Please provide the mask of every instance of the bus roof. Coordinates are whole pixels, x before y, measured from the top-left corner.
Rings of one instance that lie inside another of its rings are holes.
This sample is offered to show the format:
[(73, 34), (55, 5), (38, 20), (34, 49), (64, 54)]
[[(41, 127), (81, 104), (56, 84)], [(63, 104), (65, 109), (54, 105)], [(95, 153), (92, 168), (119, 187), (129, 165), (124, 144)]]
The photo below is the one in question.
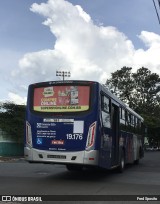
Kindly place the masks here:
[(52, 81), (40, 82), (32, 84), (30, 84), (30, 86), (34, 86), (47, 85), (62, 84), (71, 84), (74, 83), (72, 84), (77, 83), (81, 84), (85, 84), (89, 83), (87, 84), (95, 83), (99, 84), (100, 83), (95, 81), (81, 80), (68, 80), (62, 81), (63, 80), (59, 81)]

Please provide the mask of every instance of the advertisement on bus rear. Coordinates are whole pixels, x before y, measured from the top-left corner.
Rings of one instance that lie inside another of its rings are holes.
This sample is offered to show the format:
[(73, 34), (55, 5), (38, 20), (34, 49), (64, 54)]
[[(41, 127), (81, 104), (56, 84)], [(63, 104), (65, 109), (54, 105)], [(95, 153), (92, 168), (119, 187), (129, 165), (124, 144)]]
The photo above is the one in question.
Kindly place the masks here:
[(34, 91), (33, 110), (35, 111), (42, 112), (76, 112), (85, 111), (89, 110), (89, 105), (90, 87), (88, 86), (51, 86), (47, 87), (35, 88)]

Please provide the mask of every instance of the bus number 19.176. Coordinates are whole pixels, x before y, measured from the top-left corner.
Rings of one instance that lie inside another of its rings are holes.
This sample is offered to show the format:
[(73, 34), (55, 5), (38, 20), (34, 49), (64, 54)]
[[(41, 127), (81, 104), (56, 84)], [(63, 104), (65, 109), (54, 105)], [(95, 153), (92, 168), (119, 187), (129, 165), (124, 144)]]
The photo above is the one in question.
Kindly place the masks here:
[(76, 133), (74, 134), (68, 134), (66, 135), (68, 140), (82, 140), (83, 139), (83, 135), (82, 134), (78, 134)]

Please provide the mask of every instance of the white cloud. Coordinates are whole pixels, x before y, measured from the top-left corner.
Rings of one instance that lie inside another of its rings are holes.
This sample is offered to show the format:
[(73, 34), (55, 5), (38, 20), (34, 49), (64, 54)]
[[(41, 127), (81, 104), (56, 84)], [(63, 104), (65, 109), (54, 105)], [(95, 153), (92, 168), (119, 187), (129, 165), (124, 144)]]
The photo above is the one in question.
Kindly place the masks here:
[(16, 77), (18, 76), (22, 77), (19, 80), (25, 79), (25, 83), (30, 83), (48, 80), (56, 80), (55, 76), (56, 70), (67, 70), (71, 71), (72, 79), (96, 80), (104, 83), (111, 73), (124, 66), (130, 66), (136, 69), (144, 66), (159, 74), (160, 74), (160, 60), (158, 59), (160, 51), (160, 36), (154, 33), (142, 31), (139, 37), (147, 47), (146, 51), (142, 49), (135, 50), (135, 49), (131, 41), (121, 32), (114, 27), (96, 26), (90, 16), (79, 6), (75, 6), (64, 0), (48, 0), (48, 2), (40, 4), (35, 3), (32, 5), (30, 10), (41, 15), (46, 19), (43, 24), (49, 27), (51, 32), (56, 38), (56, 40), (53, 49), (25, 54), (23, 58), (19, 62), (19, 69), (13, 72), (12, 75)]
[(15, 102), (13, 103), (18, 104), (26, 104), (27, 97), (26, 99), (26, 97), (22, 97), (17, 94), (10, 92), (8, 93), (9, 101)]
[(138, 37), (143, 41), (146, 46), (147, 47), (151, 48), (149, 47), (154, 47), (155, 49), (155, 47), (159, 48), (160, 46), (160, 35), (156, 34), (152, 32), (142, 31), (140, 35)]
[(76, 8), (78, 9), (80, 17), (81, 16), (88, 24), (91, 20), (91, 17), (85, 12), (83, 10), (81, 6), (77, 5)]
[(146, 50), (140, 49), (135, 51), (134, 60), (134, 65), (137, 66), (141, 67), (143, 66), (148, 68), (154, 72), (159, 74), (160, 76), (160, 54), (159, 56), (160, 50), (160, 35), (155, 34), (155, 33), (144, 31), (143, 30), (139, 36), (139, 38), (143, 41), (145, 45), (148, 49)]
[(132, 43), (125, 35), (113, 27), (96, 26), (89, 15), (79, 6), (74, 6), (69, 2), (62, 0), (49, 0), (48, 2), (39, 5), (35, 3), (31, 6), (31, 11), (43, 15), (47, 19), (43, 23), (50, 28), (51, 31), (56, 37), (55, 47), (51, 50), (44, 50), (37, 52), (26, 54), (19, 62), (20, 69), (12, 74), (15, 75), (20, 75), (27, 78), (32, 82), (36, 81), (53, 80), (55, 79), (55, 74), (56, 70), (62, 69), (71, 71), (72, 79), (81, 79), (101, 81), (105, 82), (110, 73), (120, 67), (131, 64), (132, 57), (134, 50)]
[(18, 77), (20, 76), (15, 76), (17, 77), (13, 79), (11, 75), (10, 74), (14, 68), (18, 66), (18, 61), (21, 57), (22, 59), (23, 54), (14, 50), (5, 48), (4, 49), (3, 46), (0, 49), (0, 101), (2, 102), (6, 102), (4, 101), (9, 100), (8, 95), (9, 92), (12, 92), (15, 86)]

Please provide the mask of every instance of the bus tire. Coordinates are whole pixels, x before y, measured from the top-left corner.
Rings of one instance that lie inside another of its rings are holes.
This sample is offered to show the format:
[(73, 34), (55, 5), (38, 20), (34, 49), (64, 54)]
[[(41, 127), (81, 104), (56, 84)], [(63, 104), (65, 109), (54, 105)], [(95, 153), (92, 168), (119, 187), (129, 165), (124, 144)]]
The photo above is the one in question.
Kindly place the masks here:
[(72, 171), (81, 171), (83, 168), (83, 166), (71, 164), (67, 164), (66, 166), (67, 170)]
[(144, 156), (144, 150), (141, 146), (139, 152), (139, 158), (143, 158)]
[(138, 159), (134, 161), (134, 164), (137, 165), (139, 164), (139, 159)]
[(125, 155), (124, 150), (122, 150), (120, 156), (120, 163), (118, 168), (118, 172), (120, 173), (124, 173), (123, 172), (125, 168)]

